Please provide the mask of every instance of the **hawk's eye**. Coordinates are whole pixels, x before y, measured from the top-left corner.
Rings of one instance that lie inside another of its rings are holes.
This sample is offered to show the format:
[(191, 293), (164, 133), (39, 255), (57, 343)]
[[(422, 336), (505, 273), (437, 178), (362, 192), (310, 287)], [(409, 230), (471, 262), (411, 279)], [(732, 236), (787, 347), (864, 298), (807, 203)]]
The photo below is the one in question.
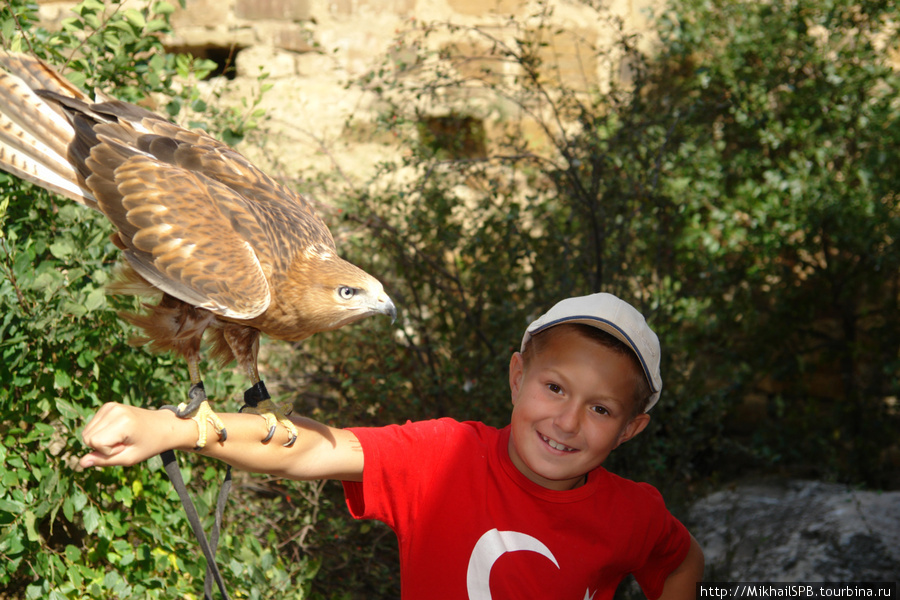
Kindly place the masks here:
[(339, 290), (339, 296), (343, 299), (348, 300), (354, 297), (357, 291), (357, 290), (351, 287), (341, 287)]

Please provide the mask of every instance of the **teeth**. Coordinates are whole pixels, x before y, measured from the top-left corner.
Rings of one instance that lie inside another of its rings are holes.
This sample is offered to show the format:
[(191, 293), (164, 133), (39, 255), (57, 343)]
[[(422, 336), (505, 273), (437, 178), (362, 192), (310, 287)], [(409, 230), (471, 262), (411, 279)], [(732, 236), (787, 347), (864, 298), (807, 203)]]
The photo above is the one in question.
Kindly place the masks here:
[(575, 450), (564, 445), (560, 444), (549, 438), (545, 436), (541, 436), (544, 441), (553, 448), (562, 451), (571, 452)]

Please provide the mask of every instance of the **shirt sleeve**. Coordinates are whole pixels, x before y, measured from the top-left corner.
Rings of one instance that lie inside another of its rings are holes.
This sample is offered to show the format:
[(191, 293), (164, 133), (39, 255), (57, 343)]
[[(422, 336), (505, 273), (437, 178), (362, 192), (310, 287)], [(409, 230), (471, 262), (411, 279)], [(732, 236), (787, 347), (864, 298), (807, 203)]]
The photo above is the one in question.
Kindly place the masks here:
[(647, 531), (650, 553), (643, 566), (632, 574), (649, 600), (655, 600), (661, 596), (667, 578), (685, 559), (690, 547), (690, 535), (686, 527), (668, 511), (659, 492), (650, 486), (645, 486), (653, 491), (653, 501), (651, 525)]
[(433, 478), (439, 471), (436, 466), (440, 461), (452, 423), (445, 419), (371, 428), (354, 428), (350, 430), (357, 436), (363, 450), (364, 460), (363, 478), (361, 482), (342, 482), (350, 515), (357, 519), (374, 519), (384, 522), (396, 530), (398, 524), (412, 520)]

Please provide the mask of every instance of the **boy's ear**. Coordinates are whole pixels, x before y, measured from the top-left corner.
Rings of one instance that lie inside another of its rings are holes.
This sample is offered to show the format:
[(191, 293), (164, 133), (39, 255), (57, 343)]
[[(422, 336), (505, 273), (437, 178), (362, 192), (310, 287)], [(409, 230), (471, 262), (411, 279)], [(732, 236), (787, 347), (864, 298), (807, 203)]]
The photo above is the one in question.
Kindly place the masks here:
[(515, 352), (511, 357), (509, 369), (509, 382), (513, 405), (515, 404), (517, 397), (522, 385), (524, 374), (524, 364), (522, 354), (519, 352)]
[(628, 441), (636, 436), (646, 428), (650, 421), (650, 415), (646, 413), (642, 413), (634, 418), (627, 424), (622, 432), (616, 445), (616, 447)]

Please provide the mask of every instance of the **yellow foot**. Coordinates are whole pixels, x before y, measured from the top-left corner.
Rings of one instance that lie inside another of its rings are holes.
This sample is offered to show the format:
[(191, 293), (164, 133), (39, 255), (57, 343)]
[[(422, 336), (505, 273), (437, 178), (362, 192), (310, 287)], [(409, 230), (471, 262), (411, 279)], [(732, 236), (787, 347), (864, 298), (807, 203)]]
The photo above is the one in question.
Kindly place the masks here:
[(204, 448), (207, 442), (208, 432), (207, 422), (209, 423), (217, 434), (220, 440), (224, 442), (227, 438), (227, 432), (224, 424), (220, 417), (212, 410), (207, 400), (203, 400), (198, 406), (191, 411), (187, 403), (182, 403), (174, 410), (179, 417), (190, 419), (197, 423), (199, 432), (198, 439), (194, 449), (198, 450)]
[(278, 406), (269, 399), (265, 399), (258, 402), (257, 406), (244, 406), (241, 411), (262, 416), (265, 420), (268, 432), (262, 443), (268, 442), (275, 434), (277, 423), (282, 424), (288, 431), (290, 437), (288, 442), (284, 444), (285, 448), (291, 446), (296, 440), (298, 436), (298, 431), (294, 424), (287, 418), (291, 411), (289, 408), (286, 410)]
[(191, 386), (189, 393), (190, 402), (183, 402), (176, 407), (169, 405), (161, 407), (173, 410), (178, 417), (193, 420), (197, 423), (199, 432), (198, 439), (195, 449), (200, 449), (206, 446), (207, 438), (207, 423), (212, 425), (220, 440), (224, 442), (227, 438), (227, 433), (223, 421), (211, 408), (208, 402), (202, 382)]

